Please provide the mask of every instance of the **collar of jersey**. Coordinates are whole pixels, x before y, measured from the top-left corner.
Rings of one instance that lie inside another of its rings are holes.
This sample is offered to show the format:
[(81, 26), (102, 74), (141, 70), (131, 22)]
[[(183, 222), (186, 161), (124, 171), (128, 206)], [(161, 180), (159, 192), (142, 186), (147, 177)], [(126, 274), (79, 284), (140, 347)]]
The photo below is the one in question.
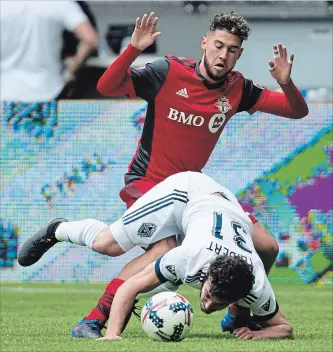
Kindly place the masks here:
[(197, 76), (201, 79), (203, 83), (206, 87), (208, 89), (216, 89), (223, 86), (225, 82), (225, 79), (222, 80), (216, 83), (211, 83), (201, 74), (199, 70), (199, 66), (201, 61), (197, 62), (196, 61), (195, 68), (195, 72)]

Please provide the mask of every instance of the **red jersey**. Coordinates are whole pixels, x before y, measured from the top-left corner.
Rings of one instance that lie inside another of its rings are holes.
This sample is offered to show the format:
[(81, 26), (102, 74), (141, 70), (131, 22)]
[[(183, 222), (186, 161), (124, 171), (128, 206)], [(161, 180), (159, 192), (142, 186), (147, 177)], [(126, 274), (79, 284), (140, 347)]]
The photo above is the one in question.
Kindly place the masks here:
[(255, 112), (251, 110), (265, 91), (263, 87), (255, 86), (252, 81), (245, 79), (238, 71), (232, 71), (225, 77), (224, 81), (216, 84), (211, 84), (198, 72), (198, 64), (192, 59), (180, 59), (174, 56), (169, 56), (164, 59), (158, 60), (141, 69), (131, 69), (130, 73), (136, 95), (148, 101), (148, 108), (141, 138), (135, 155), (125, 176), (125, 184), (141, 179), (158, 183), (173, 174), (184, 171), (196, 171), (200, 172), (207, 162), (228, 120), (236, 113), (242, 111)]
[(171, 55), (147, 64), (141, 69), (128, 69), (141, 51), (129, 45), (126, 49), (110, 66), (99, 80), (96, 89), (105, 96), (115, 96), (126, 95), (130, 97), (139, 96), (148, 102), (148, 107), (142, 134), (138, 147), (125, 176), (125, 187), (120, 194), (121, 198), (129, 205), (156, 184), (173, 174), (183, 171), (201, 171), (210, 157), (220, 135), (229, 119), (235, 114), (242, 111), (252, 113), (259, 111), (295, 119), (301, 118), (307, 115), (308, 109), (301, 93), (290, 79), (288, 84), (280, 85), (284, 93), (277, 93), (255, 84), (251, 80), (245, 79), (238, 71), (232, 71), (220, 82), (212, 84), (205, 79), (199, 72), (199, 63), (192, 59), (181, 59)]

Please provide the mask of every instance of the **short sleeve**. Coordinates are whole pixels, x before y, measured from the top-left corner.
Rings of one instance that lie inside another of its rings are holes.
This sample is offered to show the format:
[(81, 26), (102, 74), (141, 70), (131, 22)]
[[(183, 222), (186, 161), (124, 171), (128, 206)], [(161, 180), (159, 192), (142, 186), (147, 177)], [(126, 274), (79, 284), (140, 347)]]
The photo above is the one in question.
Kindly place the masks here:
[(159, 59), (147, 64), (143, 67), (139, 68), (130, 68), (131, 79), (135, 90), (136, 96), (140, 97), (148, 102), (154, 100), (161, 88), (165, 81), (169, 68), (169, 62), (167, 58), (162, 58), (164, 59)]
[(265, 87), (262, 86), (255, 83), (251, 80), (248, 79), (244, 79), (242, 90), (242, 95), (240, 103), (238, 107), (237, 112), (246, 111), (250, 113), (251, 114), (255, 112), (253, 108), (257, 103), (265, 90)]
[(60, 1), (58, 7), (58, 11), (61, 11), (62, 19), (64, 27), (69, 31), (74, 31), (77, 26), (86, 21), (88, 21), (87, 17), (81, 9), (79, 5), (72, 1)]
[(173, 249), (158, 259), (155, 264), (155, 271), (156, 275), (160, 281), (162, 283), (166, 282), (170, 282), (174, 285), (178, 285), (183, 282), (185, 277), (186, 261), (186, 257), (183, 252), (183, 248), (181, 246)]
[[(254, 303), (250, 302), (251, 297), (245, 298), (241, 300), (252, 304), (246, 307), (250, 308), (253, 314), (254, 319), (258, 321), (266, 321), (274, 317), (278, 311), (279, 307), (274, 294), (273, 290), (268, 279), (266, 275), (264, 283), (260, 296), (256, 299)], [(249, 296), (256, 297), (251, 295)], [(243, 306), (245, 305), (241, 304)]]

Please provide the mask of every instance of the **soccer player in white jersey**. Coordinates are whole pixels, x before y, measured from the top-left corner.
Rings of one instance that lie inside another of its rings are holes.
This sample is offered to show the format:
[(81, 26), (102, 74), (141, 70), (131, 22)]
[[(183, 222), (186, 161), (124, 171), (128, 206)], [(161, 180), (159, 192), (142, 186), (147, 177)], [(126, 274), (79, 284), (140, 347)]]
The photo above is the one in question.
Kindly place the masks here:
[(59, 241), (66, 241), (88, 247), (97, 252), (114, 257), (123, 254), (136, 246), (148, 249), (150, 245), (162, 239), (169, 238), (174, 243), (174, 248), (125, 282), (117, 291), (111, 310), (110, 321), (104, 339), (118, 339), (138, 294), (150, 291), (154, 293), (171, 289), (176, 290), (182, 282), (200, 290), (201, 310), (206, 313), (226, 308), (229, 304), (236, 302), (238, 306), (251, 309), (254, 320), (264, 322), (264, 329), (255, 331), (246, 321), (242, 327), (233, 331), (236, 337), (247, 339), (282, 338), (292, 337), (292, 328), (280, 310), (269, 282), (262, 262), (255, 250), (252, 240), (252, 222), (238, 202), (234, 194), (207, 176), (197, 172), (183, 172), (169, 177), (142, 196), (125, 213), (120, 219), (110, 225), (94, 219), (68, 222), (64, 219), (55, 219), (25, 242), (18, 255), (19, 264), (27, 266), (37, 262), (46, 251)]

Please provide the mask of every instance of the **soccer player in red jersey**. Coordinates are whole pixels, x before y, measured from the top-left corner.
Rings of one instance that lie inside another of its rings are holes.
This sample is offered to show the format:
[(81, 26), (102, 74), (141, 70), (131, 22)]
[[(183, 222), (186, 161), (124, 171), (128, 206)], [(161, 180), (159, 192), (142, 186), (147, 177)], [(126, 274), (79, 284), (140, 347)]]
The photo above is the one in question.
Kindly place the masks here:
[[(201, 61), (169, 55), (164, 58), (147, 64), (144, 68), (134, 69), (130, 67), (143, 50), (152, 44), (162, 34), (156, 31), (158, 20), (153, 11), (149, 16), (145, 14), (141, 19), (137, 17), (135, 29), (128, 47), (108, 68), (98, 82), (97, 89), (104, 96), (117, 96), (140, 97), (149, 102), (141, 139), (125, 177), (125, 186), (120, 193), (120, 197), (129, 207), (143, 194), (170, 175), (183, 171), (201, 171), (207, 162), (226, 124), (232, 116), (244, 110), (252, 114), (258, 111), (295, 119), (304, 118), (308, 113), (308, 107), (302, 95), (290, 78), (294, 55), (288, 57), (286, 48), (279, 44), (273, 46), (274, 59), (268, 62), (269, 71), (282, 89), (282, 93), (275, 92), (255, 84), (233, 68), (243, 52), (242, 42), (248, 39), (250, 29), (245, 19), (235, 13), (219, 14), (213, 16), (208, 32), (202, 39), (201, 45), (203, 50)], [(171, 239), (155, 243), (148, 251), (125, 266), (123, 270), (107, 287), (97, 305), (87, 317), (77, 325), (73, 331), (73, 337), (101, 337), (101, 327), (107, 321), (114, 295), (122, 283), (176, 245)], [(252, 217), (254, 228), (253, 242), (268, 274), (278, 254), (278, 244), (259, 223)], [(222, 323), (222, 329), (231, 331), (242, 326), (243, 322), (237, 318), (247, 313), (232, 305)], [(99, 245), (107, 247), (107, 238)]]

